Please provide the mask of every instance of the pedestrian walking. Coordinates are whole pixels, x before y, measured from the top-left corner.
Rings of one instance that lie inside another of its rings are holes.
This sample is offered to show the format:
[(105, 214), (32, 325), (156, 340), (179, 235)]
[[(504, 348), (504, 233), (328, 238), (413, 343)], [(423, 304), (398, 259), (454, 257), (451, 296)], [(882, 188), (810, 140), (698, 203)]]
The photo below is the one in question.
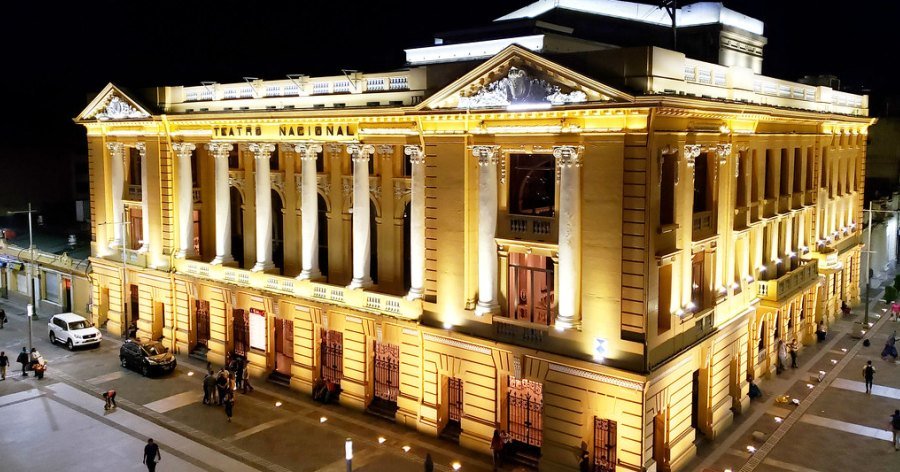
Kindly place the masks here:
[(218, 396), (218, 405), (222, 405), (225, 397), (226, 392), (228, 388), (228, 378), (226, 372), (223, 367), (218, 373), (216, 380), (216, 385)]
[(26, 347), (23, 347), (21, 352), (17, 355), (17, 360), (22, 366), (22, 376), (28, 376), (26, 369), (30, 361), (27, 349)]
[(233, 391), (228, 391), (225, 395), (224, 403), (225, 411), (227, 418), (227, 422), (231, 422), (232, 417), (233, 413), (234, 403), (234, 395)]
[(426, 457), (424, 463), (424, 472), (433, 472), (434, 470), (434, 465), (433, 460), (429, 452), (428, 454), (427, 452)]
[(204, 393), (203, 402), (204, 404), (209, 405), (216, 402), (216, 378), (214, 372), (209, 368), (203, 380), (203, 389)]
[(151, 438), (147, 440), (147, 445), (145, 446), (143, 458), (142, 463), (146, 464), (149, 472), (154, 472), (156, 467), (157, 462), (161, 462), (161, 457), (160, 450), (158, 445), (153, 442), (155, 441)]
[(6, 380), (6, 374), (7, 368), (9, 364), (9, 360), (5, 353), (5, 351), (0, 353), (0, 374), (2, 374), (2, 378), (0, 380)]
[(242, 380), (242, 390), (244, 394), (246, 394), (253, 391), (254, 389), (250, 382), (249, 369), (245, 366), (242, 372), (243, 379)]
[(890, 320), (893, 321), (898, 321), (899, 318), (900, 320), (900, 303), (896, 302), (892, 302), (891, 307), (891, 316)]
[(493, 465), (493, 470), (497, 471), (498, 467), (502, 467), (503, 463), (502, 456), (504, 444), (500, 434), (499, 430), (495, 429), (493, 435), (491, 442), (490, 447), (492, 451)]
[(3, 329), (5, 324), (7, 321), (7, 317), (4, 309), (0, 308), (0, 329)]
[(898, 355), (898, 351), (896, 347), (896, 330), (887, 338), (885, 346), (881, 354), (882, 358), (886, 359), (890, 357), (896, 362)]
[(895, 410), (894, 414), (891, 417), (891, 423), (893, 431), (893, 442), (895, 450), (900, 450), (900, 410)]
[(866, 389), (866, 393), (871, 393), (872, 386), (873, 384), (874, 374), (876, 371), (872, 364), (871, 359), (866, 365), (863, 369), (863, 373), (865, 380)]
[(799, 345), (796, 337), (793, 337), (788, 346), (791, 362), (791, 368), (798, 368), (797, 362), (797, 358), (799, 347)]
[(246, 361), (239, 357), (235, 361), (235, 376), (236, 384), (237, 388), (242, 388), (242, 385), (244, 376), (244, 372), (246, 368)]
[(116, 396), (116, 390), (112, 389), (105, 391), (102, 395), (106, 402), (103, 410), (109, 410), (118, 407), (115, 400)]

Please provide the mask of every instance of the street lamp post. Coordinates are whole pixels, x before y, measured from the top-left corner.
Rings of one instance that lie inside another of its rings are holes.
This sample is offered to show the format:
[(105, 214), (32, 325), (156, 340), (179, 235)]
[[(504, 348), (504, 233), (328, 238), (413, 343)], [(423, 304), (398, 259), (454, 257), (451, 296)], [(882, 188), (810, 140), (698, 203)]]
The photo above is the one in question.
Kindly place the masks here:
[(352, 459), (353, 455), (352, 444), (352, 438), (346, 438), (345, 445), (346, 472), (352, 472)]
[(28, 351), (29, 361), (32, 361), (31, 352), (33, 347), (32, 334), (32, 328), (33, 320), (36, 316), (37, 300), (37, 294), (35, 289), (34, 274), (36, 265), (35, 260), (33, 239), (32, 226), (32, 215), (35, 211), (29, 202), (27, 210), (17, 211), (7, 211), (9, 215), (28, 213), (29, 242), (30, 260), (28, 265), (29, 285), (29, 290), (31, 294), (31, 303), (27, 306), (28, 344)]

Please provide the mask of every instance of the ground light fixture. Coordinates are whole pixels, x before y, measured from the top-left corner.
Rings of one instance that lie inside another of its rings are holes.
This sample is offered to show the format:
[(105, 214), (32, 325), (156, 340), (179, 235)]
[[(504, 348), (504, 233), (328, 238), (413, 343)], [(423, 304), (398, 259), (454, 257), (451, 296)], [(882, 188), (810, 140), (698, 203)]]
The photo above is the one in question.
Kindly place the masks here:
[(321, 423), (325, 423), (327, 421), (327, 417), (323, 416), (322, 417), (321, 416), (319, 420), (320, 422)]
[(194, 374), (194, 372), (193, 371), (189, 371), (187, 374), (187, 376), (193, 376)]
[(783, 419), (782, 417), (776, 416), (774, 419), (775, 422), (778, 423), (782, 423)]
[(460, 462), (453, 462), (451, 466), (454, 471), (460, 470), (461, 468), (462, 467)]
[(282, 402), (280, 401), (276, 401), (275, 403), (275, 407), (279, 407), (282, 406)]
[(748, 445), (746, 448), (747, 451), (751, 454), (755, 453), (756, 452), (756, 448), (753, 446), (752, 445)]
[(383, 444), (386, 440), (386, 438), (382, 436), (378, 437), (378, 442), (379, 444)]
[(407, 453), (411, 450), (411, 447), (407, 445), (404, 445), (402, 448), (403, 451)]

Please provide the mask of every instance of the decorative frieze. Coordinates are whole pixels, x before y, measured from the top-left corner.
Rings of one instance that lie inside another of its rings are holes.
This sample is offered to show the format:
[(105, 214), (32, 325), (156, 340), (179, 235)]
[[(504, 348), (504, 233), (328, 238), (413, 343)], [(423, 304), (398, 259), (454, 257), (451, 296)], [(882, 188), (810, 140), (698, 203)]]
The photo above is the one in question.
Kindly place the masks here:
[(473, 344), (455, 339), (442, 337), (428, 333), (424, 333), (423, 338), (427, 341), (433, 342), (461, 349), (486, 355), (491, 355), (491, 352), (490, 348)]
[(549, 370), (552, 371), (575, 376), (612, 385), (637, 391), (643, 391), (643, 385), (638, 382), (614, 377), (573, 367), (550, 363)]

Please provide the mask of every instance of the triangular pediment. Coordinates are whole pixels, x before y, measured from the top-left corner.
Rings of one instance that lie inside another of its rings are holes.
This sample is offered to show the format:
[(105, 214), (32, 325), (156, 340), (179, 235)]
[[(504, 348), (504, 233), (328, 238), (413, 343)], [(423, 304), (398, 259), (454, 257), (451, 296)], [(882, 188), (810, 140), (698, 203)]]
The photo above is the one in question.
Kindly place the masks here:
[(129, 97), (113, 84), (109, 83), (81, 113), (76, 117), (76, 121), (104, 121), (137, 120), (150, 118), (151, 114), (143, 107), (134, 100)]
[(635, 99), (630, 95), (612, 88), (542, 57), (517, 45), (511, 45), (496, 55), (421, 103), (421, 109), (479, 109), (549, 107), (585, 103), (630, 102)]

